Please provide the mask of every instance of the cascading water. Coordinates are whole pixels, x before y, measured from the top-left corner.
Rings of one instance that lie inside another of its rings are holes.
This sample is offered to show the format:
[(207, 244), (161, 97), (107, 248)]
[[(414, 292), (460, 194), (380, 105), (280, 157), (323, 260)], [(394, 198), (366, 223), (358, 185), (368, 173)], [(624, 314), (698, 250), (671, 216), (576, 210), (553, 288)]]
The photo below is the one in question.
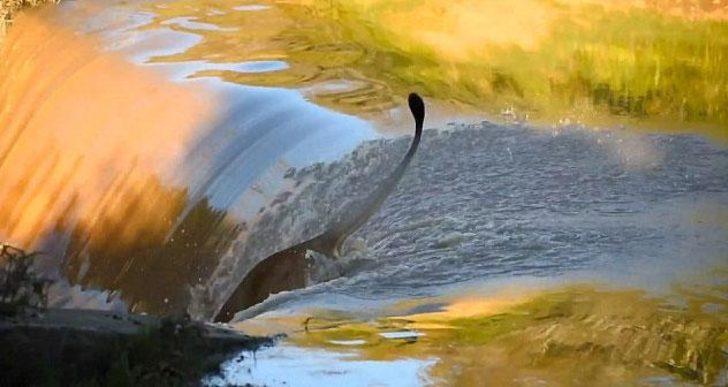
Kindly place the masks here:
[[(365, 122), (318, 108), (291, 91), (229, 85), (212, 79), (172, 83), (166, 77), (185, 73), (185, 63), (152, 69), (127, 62), (123, 54), (144, 52), (144, 41), (124, 47), (120, 52), (101, 52), (99, 42), (76, 34), (55, 23), (52, 15), (21, 18), (5, 42), (0, 73), (4, 109), (0, 117), (2, 153), (0, 203), (0, 234), (10, 243), (47, 252), (49, 267), (60, 266), (63, 275), (82, 286), (120, 292), (133, 309), (157, 312), (181, 311), (188, 307), (190, 286), (204, 284), (222, 257), (233, 256), (249, 238), (248, 228), (266, 215), (265, 207), (287, 188), (282, 177), (291, 166), (304, 166), (318, 160), (333, 158), (374, 133)], [(235, 258), (236, 271), (244, 273), (247, 266), (236, 261), (253, 262), (302, 235), (269, 235), (266, 248)], [(65, 296), (57, 302), (78, 306), (78, 300)]]
[[(411, 127), (402, 96), (383, 96), (387, 89), (351, 68), (336, 67), (355, 57), (369, 64), (378, 59), (352, 44), (315, 45), (285, 29), (292, 25), (310, 32), (310, 25), (279, 15), (276, 7), (251, 5), (221, 10), (182, 4), (141, 3), (130, 6), (99, 7), (92, 1), (76, 1), (48, 12), (19, 18), (0, 48), (0, 237), (10, 243), (47, 252), (44, 267), (58, 276), (55, 304), (69, 306), (120, 307), (118, 294), (132, 310), (162, 313), (188, 311), (195, 317), (210, 318), (258, 261), (319, 234), (333, 221), (346, 215), (345, 208), (369, 194), (405, 153), (409, 138), (380, 140), (368, 121), (331, 111), (311, 102), (385, 113), (408, 133)], [(518, 124), (506, 125), (485, 124), (426, 131), (421, 150), (398, 188), (377, 215), (349, 240), (347, 255), (339, 263), (320, 258), (311, 269), (312, 287), (278, 295), (242, 315), (250, 316), (266, 309), (315, 303), (344, 304), (432, 295), (456, 284), (519, 275), (550, 277), (572, 272), (600, 271), (600, 276), (615, 276), (634, 267), (661, 266), (656, 277), (672, 270), (725, 260), (725, 210), (728, 199), (728, 152), (696, 135), (634, 135), (623, 131), (597, 131), (576, 127), (543, 130)], [(246, 32), (203, 22), (203, 15), (226, 17), (251, 30)], [(281, 22), (273, 25), (255, 12), (270, 12)], [(263, 55), (257, 52), (263, 38), (272, 48)], [(245, 50), (249, 57), (240, 59), (228, 45)], [(269, 87), (296, 85), (298, 91)], [(226, 49), (205, 51), (200, 46)]]

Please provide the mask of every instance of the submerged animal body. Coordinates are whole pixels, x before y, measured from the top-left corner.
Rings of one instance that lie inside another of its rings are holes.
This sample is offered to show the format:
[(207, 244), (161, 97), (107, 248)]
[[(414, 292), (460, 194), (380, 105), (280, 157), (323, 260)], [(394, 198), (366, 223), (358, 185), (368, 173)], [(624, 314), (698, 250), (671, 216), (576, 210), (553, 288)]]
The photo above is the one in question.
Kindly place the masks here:
[(363, 200), (343, 219), (335, 223), (320, 235), (307, 241), (276, 253), (258, 263), (238, 286), (214, 317), (214, 321), (221, 322), (230, 321), (236, 312), (261, 302), (270, 295), (281, 291), (301, 288), (306, 286), (306, 251), (314, 251), (335, 259), (341, 256), (341, 247), (346, 238), (356, 231), (376, 212), (398, 183), (415, 154), (420, 143), (425, 113), (424, 103), (417, 94), (411, 93), (408, 99), (409, 107), (415, 121), (415, 134), (407, 153), (394, 171), (382, 181), (378, 188)]

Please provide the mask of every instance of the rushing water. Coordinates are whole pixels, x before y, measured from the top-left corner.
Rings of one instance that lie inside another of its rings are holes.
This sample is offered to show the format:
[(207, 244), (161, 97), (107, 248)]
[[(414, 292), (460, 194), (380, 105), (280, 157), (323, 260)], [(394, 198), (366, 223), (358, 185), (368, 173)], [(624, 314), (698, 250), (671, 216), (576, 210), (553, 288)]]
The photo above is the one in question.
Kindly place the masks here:
[[(423, 143), (411, 170), (381, 211), (353, 237), (362, 239), (364, 247), (342, 262), (343, 278), (306, 290), (311, 293), (322, 292), (328, 298), (334, 293), (363, 297), (386, 297), (430, 295), (440, 286), (482, 278), (519, 275), (552, 276), (571, 271), (590, 271), (617, 276), (621, 270), (637, 270), (644, 279), (723, 261), (728, 247), (724, 226), (728, 199), (728, 152), (693, 136), (639, 136), (617, 132), (595, 133), (587, 130), (567, 129), (556, 132), (542, 132), (528, 128), (487, 124), (425, 132)], [(381, 175), (406, 147), (405, 140), (369, 143), (341, 162), (302, 169), (291, 178), (303, 181), (312, 177), (316, 181), (291, 200), (277, 207), (278, 214), (261, 223), (261, 235), (302, 222), (302, 229), (309, 228), (304, 210), (329, 207), (330, 198), (324, 193), (339, 187), (357, 187), (363, 175)], [(638, 268), (655, 267), (646, 274)]]
[[(693, 272), (725, 266), (728, 254), (728, 152), (724, 146), (728, 95), (726, 10), (720, 1), (682, 8), (666, 0), (637, 5), (619, 1), (604, 6), (588, 1), (523, 1), (509, 8), (498, 2), (429, 2), (411, 7), (403, 2), (244, 2), (225, 0), (212, 4), (193, 0), (105, 3), (81, 0), (19, 18), (0, 47), (0, 236), (4, 241), (47, 252), (44, 267), (59, 279), (52, 293), (55, 305), (124, 308), (159, 313), (186, 311), (199, 318), (210, 318), (255, 264), (274, 253), (316, 236), (375, 188), (405, 153), (410, 137), (387, 138), (394, 134), (409, 134), (412, 124), (403, 99), (411, 89), (423, 94), (428, 104), (427, 127), (420, 150), (400, 184), (378, 213), (349, 240), (342, 260), (312, 257), (308, 288), (281, 293), (238, 315), (238, 319), (282, 313), (305, 315), (317, 308), (363, 320), (388, 313), (388, 307), (412, 299), (429, 299), (519, 278), (562, 280), (584, 278), (655, 289)], [(229, 382), (268, 382), (280, 356), (307, 356), (309, 377), (319, 362), (341, 363), (341, 372), (366, 385), (366, 373), (400, 371), (401, 383), (418, 383), (435, 360), (448, 357), (438, 349), (418, 354), (417, 360), (381, 358), (351, 362), (349, 355), (285, 347), (261, 356), (274, 360), (259, 378), (239, 378), (255, 365), (227, 366)], [(441, 304), (425, 304), (420, 311), (398, 310), (400, 316), (439, 310)], [(333, 337), (337, 343), (359, 343), (359, 336)], [(712, 380), (718, 372), (711, 368), (700, 376)], [(706, 304), (725, 305), (725, 294)], [(452, 381), (452, 375), (435, 367), (435, 373)]]

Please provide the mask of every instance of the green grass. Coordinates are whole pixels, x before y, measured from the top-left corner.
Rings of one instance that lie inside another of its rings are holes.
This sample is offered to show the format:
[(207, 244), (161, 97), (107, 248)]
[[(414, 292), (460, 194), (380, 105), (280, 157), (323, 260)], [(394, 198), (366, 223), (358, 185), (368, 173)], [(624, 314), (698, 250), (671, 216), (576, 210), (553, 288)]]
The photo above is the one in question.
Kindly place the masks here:
[[(597, 6), (572, 7), (558, 14), (548, 34), (534, 47), (485, 43), (480, 51), (469, 53), (466, 59), (451, 59), (421, 37), (419, 31), (407, 25), (392, 25), (387, 22), (409, 3), (403, 1), (362, 5), (357, 2), (335, 2), (332, 7), (319, 6), (317, 16), (337, 21), (344, 36), (372, 53), (374, 60), (363, 60), (359, 64), (366, 76), (387, 81), (393, 89), (417, 88), (428, 96), (465, 103), (494, 113), (511, 106), (533, 118), (551, 122), (564, 117), (590, 124), (606, 124), (635, 123), (672, 128), (702, 128), (724, 137), (728, 129), (728, 35), (728, 23), (714, 20), (689, 20), (648, 10), (634, 9), (623, 11), (608, 10)], [(329, 33), (323, 30), (314, 40), (326, 40)]]

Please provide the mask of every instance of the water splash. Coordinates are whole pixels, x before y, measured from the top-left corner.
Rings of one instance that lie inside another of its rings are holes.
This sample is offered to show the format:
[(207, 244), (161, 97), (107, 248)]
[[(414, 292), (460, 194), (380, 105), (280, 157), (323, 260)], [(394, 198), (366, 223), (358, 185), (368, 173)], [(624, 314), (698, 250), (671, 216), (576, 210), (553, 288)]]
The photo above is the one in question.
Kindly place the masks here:
[[(208, 64), (184, 62), (141, 66), (131, 61), (150, 58), (148, 42), (142, 37), (106, 52), (105, 39), (131, 33), (127, 26), (100, 22), (91, 28), (97, 40), (54, 23), (58, 16), (54, 13), (20, 18), (2, 48), (2, 56), (10, 59), (0, 64), (2, 111), (0, 115), (0, 176), (5, 183), (0, 189), (0, 234), (5, 240), (26, 248), (42, 249), (50, 254), (73, 284), (119, 291), (135, 311), (184, 311), (190, 296), (186, 288), (203, 282), (235, 240), (246, 241), (246, 228), (260, 218), (259, 209), (273, 201), (282, 188), (283, 176), (291, 165), (304, 166), (316, 161), (334, 158), (373, 133), (365, 122), (311, 105), (296, 92), (231, 85), (212, 77), (184, 82), (184, 72)], [(236, 71), (277, 71), (279, 65), (252, 66), (231, 66)], [(119, 11), (107, 13), (93, 8), (89, 11), (102, 20)], [(130, 26), (145, 22), (143, 18), (129, 18)]]

